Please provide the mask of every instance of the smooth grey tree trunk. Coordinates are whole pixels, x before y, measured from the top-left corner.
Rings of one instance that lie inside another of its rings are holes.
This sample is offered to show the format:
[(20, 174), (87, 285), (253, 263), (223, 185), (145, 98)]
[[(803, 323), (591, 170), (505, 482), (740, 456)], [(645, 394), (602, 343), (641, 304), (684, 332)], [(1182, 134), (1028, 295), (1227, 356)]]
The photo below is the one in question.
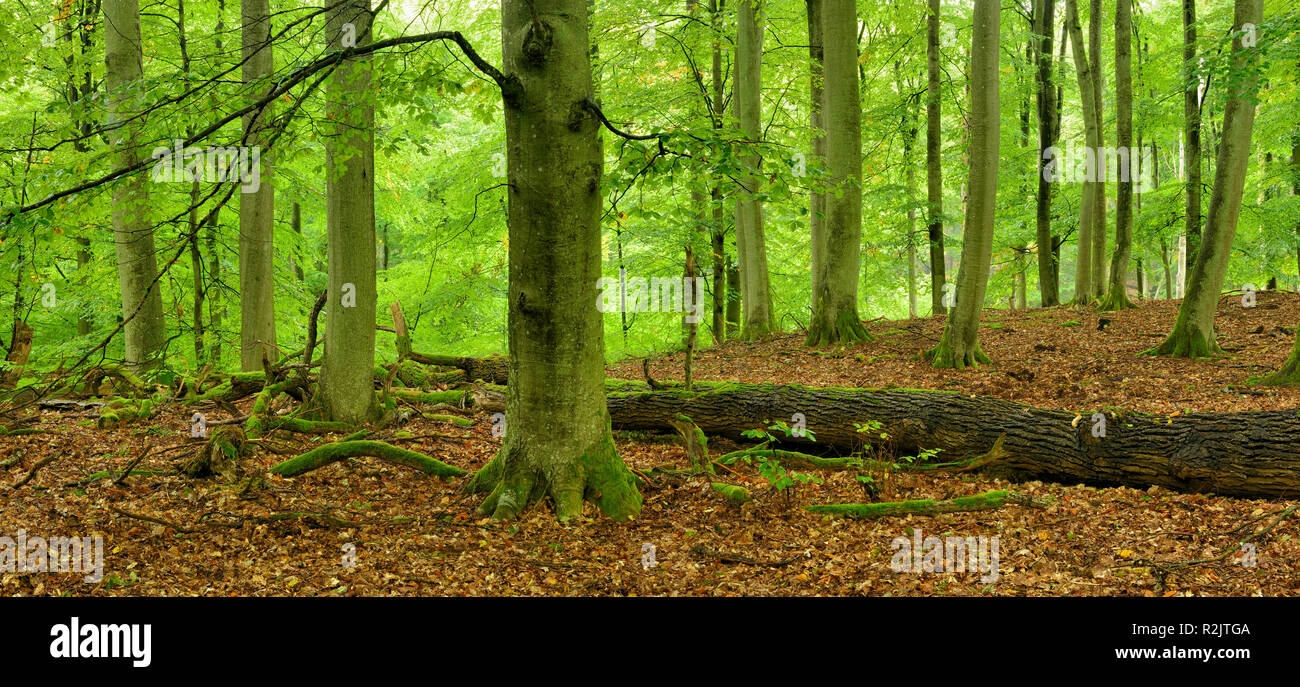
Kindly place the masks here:
[[(277, 359), (274, 302), (274, 236), (273, 229), (274, 193), (270, 152), (261, 150), (260, 184), (254, 193), (241, 192), (239, 221), (240, 227), (239, 241), (241, 334), (241, 370), (246, 371), (262, 370), (264, 358), (274, 363)], [(269, 0), (241, 0), (243, 81), (251, 96), (262, 96), (271, 85), (265, 81), (273, 72)], [(261, 146), (267, 138), (263, 130), (271, 114), (270, 104), (266, 108), (243, 116), (243, 146)]]
[(948, 317), (939, 345), (928, 353), (935, 366), (961, 369), (992, 361), (981, 351), (978, 340), (979, 318), (985, 298), (991, 261), (998, 180), (1000, 133), (999, 74), (998, 70), (1000, 18), (998, 0), (976, 0), (973, 19), (970, 73), (971, 88), (969, 192), (961, 262), (958, 275), (955, 307)]
[(632, 475), (615, 450), (604, 394), (604, 354), (602, 314), (598, 308), (598, 281), (601, 277), (600, 186), (603, 162), (598, 120), (587, 106), (593, 96), (584, 0), (504, 0), (502, 4), (503, 73), (519, 87), (504, 93), (508, 177), (509, 288), (508, 295), (509, 386), (506, 393), (505, 432), (501, 450), (472, 480), (470, 489), (490, 492), (479, 511), (497, 518), (515, 518), (531, 501), (550, 496), (561, 521), (581, 516), (583, 499), (594, 501), (606, 515), (619, 521), (636, 517), (642, 503)]
[(1185, 82), (1183, 135), (1184, 139), (1185, 226), (1186, 244), (1183, 267), (1185, 275), (1191, 273), (1201, 240), (1202, 208), (1202, 169), (1200, 131), (1201, 125), (1200, 78), (1192, 75), (1197, 66), (1197, 40), (1195, 0), (1183, 0), (1183, 65)]
[[(1115, 31), (1116, 108), (1117, 145), (1121, 162), (1118, 169), (1116, 215), (1116, 243), (1110, 266), (1108, 292), (1099, 305), (1101, 310), (1122, 310), (1136, 307), (1128, 297), (1127, 287), (1132, 244), (1133, 200), (1133, 184), (1141, 159), (1140, 150), (1133, 149), (1132, 84), (1131, 62), (1132, 48), (1131, 0), (1117, 0)], [(1122, 162), (1127, 158), (1127, 170)]]
[[(1053, 27), (1055, 23), (1055, 0), (1038, 0), (1035, 5), (1034, 32), (1039, 38), (1036, 66), (1036, 102), (1039, 125), (1039, 160), (1043, 151), (1055, 145), (1057, 133), (1055, 129), (1056, 92), (1052, 80)], [(1041, 173), (1037, 175), (1036, 210), (1036, 232), (1038, 279), (1042, 307), (1056, 306), (1060, 303), (1059, 289), (1059, 267), (1054, 250), (1054, 235), (1051, 224), (1053, 189), (1049, 181)]]
[[(760, 156), (755, 152), (745, 155), (744, 164), (748, 168), (741, 176), (741, 188), (737, 191), (736, 214), (736, 234), (742, 290), (742, 313), (741, 338), (755, 338), (764, 336), (776, 330), (776, 324), (768, 273), (762, 201), (758, 198), (763, 181)], [(738, 0), (738, 8), (736, 56), (735, 107), (740, 126), (750, 141), (757, 143), (762, 140), (761, 97), (764, 12), (763, 0)]]
[[(1077, 0), (1066, 0), (1066, 21), (1070, 36), (1070, 43), (1081, 95), (1081, 107), (1085, 128), (1085, 146), (1095, 154), (1100, 145), (1100, 129), (1099, 114), (1092, 91), (1094, 84), (1092, 73), (1093, 66), (1087, 56), (1078, 14)], [(1095, 227), (1095, 214), (1105, 212), (1105, 207), (1097, 207), (1097, 196), (1094, 188), (1095, 182), (1084, 180), (1081, 196), (1076, 265), (1074, 302), (1083, 306), (1091, 302), (1094, 289), (1092, 285), (1094, 256), (1093, 249), (1094, 244), (1092, 235)], [(1095, 176), (1099, 170), (1094, 160), (1091, 170)]]
[[(810, 98), (811, 154), (808, 161), (810, 166), (815, 163), (825, 165), (826, 149), (823, 82), (824, 82), (823, 0), (806, 0), (809, 50)], [(825, 232), (826, 198), (820, 187), (820, 180), (814, 180), (811, 186), (809, 202), (810, 230), (810, 267), (811, 281), (810, 300), (815, 310), (816, 296), (821, 290), (827, 238)]]
[(1093, 149), (1097, 154), (1097, 181), (1092, 190), (1095, 195), (1094, 204), (1093, 225), (1090, 237), (1091, 241), (1090, 276), (1089, 283), (1092, 289), (1091, 299), (1102, 298), (1106, 283), (1106, 250), (1108, 203), (1106, 191), (1106, 179), (1101, 152), (1103, 148), (1105, 135), (1104, 124), (1103, 72), (1101, 54), (1102, 14), (1102, 0), (1089, 0), (1088, 46), (1090, 73), (1092, 80), (1091, 88), (1096, 135), (1096, 142)]
[[(151, 224), (145, 174), (134, 174), (115, 186), (112, 195), (111, 221), (113, 229), (122, 307), (124, 319), (125, 363), (138, 370), (161, 364), (166, 334), (154, 247), (154, 232)], [(139, 111), (141, 104), (139, 98), (130, 94), (142, 78), (142, 53), (138, 5), (137, 0), (104, 0), (106, 72), (105, 83), (111, 146), (117, 151), (116, 162), (119, 168), (136, 164), (140, 159), (138, 122), (119, 124)]]
[(1224, 115), (1223, 134), (1216, 161), (1214, 185), (1201, 243), (1173, 331), (1163, 343), (1146, 353), (1179, 357), (1204, 357), (1223, 353), (1214, 333), (1214, 319), (1227, 268), (1241, 206), (1256, 108), (1254, 98), (1258, 83), (1253, 74), (1259, 55), (1257, 48), (1247, 48), (1242, 45), (1245, 24), (1261, 25), (1263, 13), (1262, 0), (1235, 0), (1232, 52), (1232, 73), (1245, 75), (1242, 82), (1225, 87), (1228, 97)]
[(826, 150), (829, 174), (828, 189), (824, 199), (826, 216), (823, 228), (825, 238), (819, 276), (813, 280), (820, 287), (813, 293), (813, 308), (806, 345), (823, 345), (871, 338), (862, 324), (857, 311), (857, 295), (861, 249), (861, 110), (859, 90), (856, 5), (849, 2), (830, 2), (822, 10), (822, 33), (825, 50), (823, 120), (826, 126)]
[(927, 218), (931, 280), (932, 314), (942, 314), (947, 312), (943, 290), (946, 280), (946, 267), (944, 246), (941, 135), (940, 49), (939, 28), (939, 0), (929, 0), (927, 14), (927, 128), (926, 141), (927, 195), (928, 207)]
[[(376, 301), (374, 186), (374, 112), (370, 55), (345, 58), (327, 84), (326, 110), (329, 121), (335, 123), (326, 142), (326, 215), (328, 294), (324, 356), (319, 387), (320, 407), (325, 420), (360, 423), (377, 417), (377, 405), (373, 389)], [(344, 36), (355, 37), (355, 46), (370, 44), (370, 0), (348, 0), (329, 12), (326, 27), (327, 50), (342, 50)]]

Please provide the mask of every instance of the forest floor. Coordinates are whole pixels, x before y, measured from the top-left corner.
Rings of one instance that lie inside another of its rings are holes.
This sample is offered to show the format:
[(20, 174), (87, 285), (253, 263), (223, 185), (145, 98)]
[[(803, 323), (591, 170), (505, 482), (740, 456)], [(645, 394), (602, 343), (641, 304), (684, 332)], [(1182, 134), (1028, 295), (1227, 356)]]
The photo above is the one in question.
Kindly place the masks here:
[[(893, 473), (882, 485), (883, 500), (954, 497), (1007, 488), (1053, 501), (1051, 506), (858, 521), (811, 514), (802, 505), (862, 501), (855, 471), (814, 471), (821, 480), (777, 491), (750, 466), (736, 463), (727, 477), (750, 488), (755, 500), (737, 508), (710, 491), (704, 478), (687, 476), (645, 487), (643, 513), (629, 525), (610, 522), (589, 506), (583, 520), (559, 525), (547, 506), (534, 506), (517, 522), (498, 523), (475, 514), (478, 497), (461, 493), (462, 480), (443, 481), (374, 459), (352, 459), (291, 479), (272, 477), (246, 493), (216, 479), (188, 479), (172, 473), (86, 481), (93, 472), (124, 469), (148, 446), (151, 451), (136, 469), (167, 471), (187, 452), (190, 409), (176, 404), (147, 420), (116, 429), (96, 430), (94, 416), (44, 411), (43, 434), (0, 439), (0, 461), (18, 459), (0, 472), (0, 536), (104, 536), (103, 581), (86, 585), (79, 574), (0, 572), (0, 595), (639, 595), (885, 595), (889, 596), (996, 595), (1300, 595), (1298, 518), (1277, 517), (1289, 502), (1034, 482), (1011, 485), (976, 475)], [(1253, 310), (1225, 297), (1216, 324), (1228, 357), (1199, 361), (1136, 357), (1170, 330), (1178, 302), (1145, 302), (1142, 309), (1104, 315), (1112, 322), (1101, 332), (1096, 311), (1066, 307), (1023, 311), (986, 310), (980, 340), (996, 364), (962, 372), (935, 370), (911, 357), (938, 341), (941, 319), (870, 322), (874, 342), (811, 351), (794, 334), (757, 342), (730, 342), (696, 356), (696, 378), (841, 386), (948, 388), (1064, 409), (1110, 405), (1162, 413), (1300, 407), (1300, 390), (1250, 388), (1245, 379), (1275, 369), (1288, 354), (1300, 313), (1300, 294), (1261, 292)], [(896, 537), (998, 537), (999, 572), (895, 572), (891, 566)], [(400, 444), (470, 471), (483, 465), (500, 445), (482, 414), (468, 429), (418, 416), (402, 428), (416, 437)], [(647, 472), (657, 466), (688, 467), (686, 453), (675, 436), (616, 432), (620, 452), (630, 467)], [(681, 379), (681, 354), (651, 361), (656, 379)], [(275, 442), (299, 451), (335, 438), (277, 434)], [(257, 475), (283, 458), (258, 448), (244, 466)], [(610, 377), (641, 378), (639, 359), (610, 366)], [(741, 447), (724, 439), (710, 440), (713, 457)], [(15, 488), (39, 462), (52, 457), (27, 483)], [(1253, 533), (1253, 557), (1238, 548)], [(213, 410), (210, 421), (230, 416)]]

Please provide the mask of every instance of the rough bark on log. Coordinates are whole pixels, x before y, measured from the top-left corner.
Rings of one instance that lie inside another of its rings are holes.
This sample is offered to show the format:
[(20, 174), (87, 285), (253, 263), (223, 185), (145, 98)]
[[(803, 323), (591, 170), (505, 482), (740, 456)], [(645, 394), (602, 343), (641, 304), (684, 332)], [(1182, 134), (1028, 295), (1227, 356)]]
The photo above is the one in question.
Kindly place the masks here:
[(1107, 409), (1103, 436), (1095, 436), (1094, 411), (1076, 413), (1037, 408), (1005, 400), (940, 391), (897, 389), (884, 390), (697, 382), (695, 394), (677, 388), (652, 392), (641, 382), (608, 381), (608, 404), (614, 428), (633, 430), (670, 429), (676, 415), (685, 414), (707, 433), (742, 439), (740, 432), (802, 412), (817, 443), (794, 439), (791, 443), (808, 447), (829, 447), (844, 452), (855, 450), (876, 435), (856, 432), (854, 424), (877, 420), (901, 452), (941, 448), (940, 461), (974, 460), (987, 473), (1016, 480), (1039, 479), (1061, 482), (1142, 487), (1157, 485), (1177, 491), (1274, 498), (1300, 495), (1300, 417), (1295, 409), (1242, 413), (1195, 413), (1171, 417)]

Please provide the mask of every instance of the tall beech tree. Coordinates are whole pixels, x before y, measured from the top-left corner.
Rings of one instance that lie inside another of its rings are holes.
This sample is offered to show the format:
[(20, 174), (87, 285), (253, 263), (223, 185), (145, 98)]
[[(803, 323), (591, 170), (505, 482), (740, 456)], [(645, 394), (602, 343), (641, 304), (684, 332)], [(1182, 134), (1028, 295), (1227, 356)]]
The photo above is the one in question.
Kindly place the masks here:
[[(714, 343), (719, 343), (726, 338), (728, 330), (724, 314), (727, 307), (739, 297), (739, 293), (728, 288), (728, 260), (726, 242), (725, 212), (723, 199), (722, 182), (719, 174), (710, 174), (711, 239), (712, 259), (712, 326)], [(722, 66), (722, 14), (726, 0), (709, 0), (709, 11), (711, 34), (711, 122), (715, 136), (719, 135), (724, 125), (725, 97), (725, 73)]]
[(1260, 81), (1256, 71), (1259, 60), (1258, 48), (1243, 46), (1244, 25), (1250, 24), (1252, 29), (1262, 22), (1264, 0), (1236, 0), (1234, 4), (1233, 37), (1231, 55), (1233, 81), (1224, 85), (1227, 98), (1223, 116), (1222, 138), (1218, 147), (1214, 184), (1202, 239), (1187, 288), (1173, 330), (1164, 342), (1145, 353), (1178, 357), (1204, 357), (1223, 353), (1215, 337), (1214, 318), (1226, 272), (1241, 206), (1256, 109), (1255, 94)]
[(506, 394), (505, 433), (500, 452), (472, 478), (471, 490), (489, 492), (479, 511), (497, 518), (513, 518), (535, 499), (551, 497), (558, 520), (580, 517), (584, 498), (595, 502), (605, 514), (616, 520), (632, 519), (640, 512), (641, 500), (632, 475), (615, 450), (604, 392), (604, 341), (597, 285), (601, 275), (600, 189), (603, 165), (598, 120), (589, 106), (593, 92), (584, 0), (504, 0), (501, 7), (508, 190), (509, 287), (508, 298), (509, 383)]
[[(1055, 24), (1055, 0), (1038, 0), (1034, 6), (1034, 32), (1038, 42), (1036, 54), (1036, 103), (1039, 127), (1039, 154), (1056, 144), (1057, 133), (1056, 110), (1056, 93), (1052, 78), (1053, 29)], [(1051, 224), (1052, 184), (1040, 173), (1037, 179), (1036, 204), (1036, 231), (1038, 278), (1042, 307), (1059, 305), (1059, 265), (1054, 247), (1056, 240)]]
[(1186, 247), (1183, 268), (1186, 273), (1191, 273), (1201, 240), (1202, 208), (1202, 170), (1200, 134), (1202, 105), (1201, 100), (1201, 79), (1198, 75), (1196, 13), (1195, 0), (1182, 0), (1183, 33), (1183, 71), (1184, 87), (1183, 91), (1184, 111), (1183, 125), (1185, 198), (1185, 225)]
[[(810, 126), (812, 130), (810, 162), (824, 164), (826, 159), (826, 145), (823, 91), (824, 75), (823, 0), (806, 0), (806, 9), (808, 29), (810, 86), (809, 93)], [(809, 192), (811, 302), (815, 310), (817, 295), (822, 289), (823, 268), (826, 246), (825, 224), (826, 210), (826, 198), (820, 183), (812, 183)]]
[[(241, 326), (241, 366), (244, 371), (263, 370), (263, 357), (274, 363), (277, 359), (273, 268), (274, 234), (273, 230), (274, 194), (271, 163), (268, 151), (262, 150), (260, 158), (260, 183), (256, 191), (241, 194), (239, 218), (239, 275)], [(273, 71), (269, 0), (242, 0), (242, 75), (250, 100), (260, 98), (272, 86), (267, 81)], [(265, 140), (263, 132), (272, 109), (270, 104), (243, 117), (244, 135), (242, 145), (259, 147)]]
[[(763, 180), (761, 167), (762, 159), (756, 150), (744, 155), (745, 171), (742, 175), (736, 205), (736, 239), (742, 289), (742, 314), (741, 338), (753, 338), (767, 335), (777, 328), (769, 281), (768, 264), (765, 242), (763, 204), (759, 197)], [(762, 57), (764, 15), (763, 0), (738, 0), (736, 56), (735, 107), (740, 126), (751, 143), (761, 142), (763, 135), (761, 109)]]
[[(358, 423), (375, 418), (378, 411), (374, 390), (376, 287), (374, 184), (374, 110), (370, 53), (345, 57), (332, 75), (326, 94), (327, 119), (333, 124), (326, 140), (326, 214), (328, 294), (324, 354), (318, 396), (323, 416), (329, 420)], [(342, 50), (348, 44), (363, 47), (371, 42), (370, 0), (347, 0), (334, 5), (327, 17), (326, 36), (328, 50)]]
[(955, 307), (949, 315), (939, 344), (927, 354), (935, 366), (960, 369), (992, 362), (981, 350), (978, 339), (979, 319), (985, 297), (991, 261), (998, 180), (1000, 132), (999, 74), (998, 70), (1000, 10), (997, 0), (975, 0), (972, 34), (971, 60), (969, 72), (971, 84), (969, 190), (961, 261), (958, 271)]
[[(113, 189), (111, 214), (124, 325), (125, 361), (131, 367), (146, 368), (161, 364), (166, 338), (166, 330), (155, 254), (154, 231), (150, 221), (146, 174), (135, 174), (118, 183)], [(141, 159), (139, 121), (131, 119), (142, 109), (137, 89), (142, 77), (142, 50), (138, 0), (104, 0), (105, 38), (105, 83), (110, 144), (116, 152), (116, 163), (120, 169), (136, 164)]]
[(931, 281), (932, 312), (939, 315), (946, 312), (943, 289), (946, 281), (946, 267), (944, 247), (942, 172), (940, 64), (939, 12), (940, 6), (939, 0), (929, 0), (927, 14), (927, 125), (926, 132), (927, 200), (928, 204), (927, 219)]
[(859, 89), (856, 6), (849, 2), (830, 2), (822, 10), (822, 33), (825, 50), (825, 74), (823, 116), (826, 126), (826, 151), (829, 171), (828, 192), (825, 196), (825, 235), (818, 277), (814, 279), (813, 308), (806, 344), (818, 345), (871, 338), (859, 319), (857, 308), (860, 258), (862, 190), (861, 185), (861, 111)]
[(1094, 259), (1101, 260), (1100, 254), (1094, 255), (1093, 233), (1096, 227), (1096, 217), (1099, 213), (1104, 217), (1105, 208), (1098, 206), (1095, 179), (1101, 171), (1095, 152), (1100, 149), (1100, 114), (1093, 92), (1095, 81), (1091, 73), (1096, 66), (1088, 58), (1079, 19), (1077, 0), (1066, 0), (1066, 22), (1070, 36), (1070, 44), (1079, 84), (1081, 107), (1085, 131), (1085, 145), (1092, 154), (1086, 154), (1087, 167), (1081, 195), (1076, 263), (1074, 303), (1084, 305), (1091, 302), (1094, 290), (1092, 282), (1094, 271), (1092, 266)]
[(1093, 102), (1094, 122), (1096, 129), (1096, 143), (1092, 149), (1096, 159), (1094, 168), (1096, 181), (1092, 188), (1094, 195), (1094, 211), (1090, 237), (1091, 242), (1090, 261), (1091, 272), (1089, 282), (1091, 288), (1090, 301), (1103, 297), (1107, 275), (1105, 256), (1107, 233), (1107, 206), (1106, 183), (1108, 171), (1103, 150), (1105, 136), (1104, 123), (1103, 72), (1101, 56), (1102, 0), (1089, 0), (1088, 44), (1089, 74), (1092, 80), (1091, 91)]
[(1137, 176), (1141, 159), (1140, 150), (1133, 149), (1132, 84), (1131, 61), (1132, 29), (1130, 0), (1117, 0), (1115, 32), (1116, 111), (1117, 143), (1119, 154), (1116, 213), (1116, 243), (1110, 266), (1108, 290), (1098, 306), (1103, 310), (1119, 310), (1138, 307), (1128, 298), (1128, 277), (1132, 243), (1133, 201), (1133, 179)]

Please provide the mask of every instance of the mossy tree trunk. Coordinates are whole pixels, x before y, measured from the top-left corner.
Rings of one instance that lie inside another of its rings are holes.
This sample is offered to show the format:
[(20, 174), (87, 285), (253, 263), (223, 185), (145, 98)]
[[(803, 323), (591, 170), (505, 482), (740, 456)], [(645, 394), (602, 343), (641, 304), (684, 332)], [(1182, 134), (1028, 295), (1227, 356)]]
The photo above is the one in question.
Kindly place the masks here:
[(927, 219), (931, 281), (932, 314), (944, 314), (947, 310), (943, 298), (943, 290), (946, 279), (946, 268), (943, 227), (943, 210), (941, 126), (940, 54), (939, 21), (940, 0), (929, 0), (927, 14), (927, 132), (926, 137), (927, 193), (928, 208)]
[(1225, 110), (1222, 139), (1218, 149), (1214, 183), (1205, 227), (1185, 296), (1180, 306), (1174, 328), (1167, 340), (1147, 353), (1177, 357), (1203, 357), (1221, 354), (1214, 330), (1214, 318), (1226, 272), (1241, 206), (1256, 108), (1254, 97), (1259, 84), (1253, 72), (1258, 61), (1258, 49), (1242, 46), (1243, 24), (1259, 25), (1263, 19), (1262, 0), (1236, 0), (1234, 12), (1232, 58), (1232, 73), (1245, 75), (1242, 81), (1231, 87)]
[[(273, 363), (277, 358), (274, 301), (273, 249), (274, 190), (268, 151), (262, 150), (260, 158), (260, 182), (256, 191), (241, 193), (239, 219), (239, 285), (241, 320), (241, 369), (245, 372), (263, 370), (263, 357)], [(263, 95), (271, 86), (267, 81), (273, 70), (269, 0), (242, 0), (242, 77), (251, 97)], [(252, 147), (266, 143), (265, 126), (272, 112), (269, 106), (243, 117), (244, 136), (241, 145)]]
[[(374, 114), (370, 55), (345, 58), (330, 79), (326, 106), (330, 121), (336, 125), (326, 144), (326, 180), (328, 288), (325, 347), (318, 397), (325, 420), (359, 423), (375, 419), (378, 409), (373, 389), (376, 307), (377, 303), (375, 258), (374, 171)], [(329, 12), (326, 30), (328, 50), (343, 50), (345, 38), (359, 47), (370, 43), (370, 0), (348, 0)]]
[[(160, 364), (166, 338), (165, 324), (154, 249), (154, 232), (151, 225), (145, 174), (134, 174), (117, 184), (112, 193), (111, 221), (113, 229), (123, 316), (128, 319), (124, 327), (125, 359), (128, 366), (139, 369)], [(105, 23), (105, 84), (111, 145), (117, 152), (116, 166), (123, 168), (137, 163), (140, 158), (138, 138), (140, 125), (134, 122), (118, 127), (118, 123), (136, 115), (140, 107), (138, 82), (142, 79), (142, 48), (138, 4), (137, 0), (105, 0), (103, 4)]]
[(939, 345), (927, 353), (935, 366), (960, 369), (992, 361), (981, 351), (978, 340), (979, 317), (985, 297), (991, 260), (998, 177), (1000, 122), (998, 51), (1000, 16), (996, 0), (977, 0), (975, 5), (970, 67), (971, 83), (969, 195), (961, 261), (958, 275), (955, 307), (948, 317)]
[(822, 34), (824, 46), (825, 76), (822, 111), (826, 130), (825, 144), (829, 173), (827, 193), (823, 199), (826, 215), (823, 228), (824, 240), (819, 268), (821, 276), (814, 279), (813, 308), (806, 344), (817, 345), (871, 339), (858, 316), (857, 299), (860, 261), (862, 186), (861, 157), (861, 107), (860, 102), (856, 4), (847, 2), (831, 2), (822, 9)]
[(596, 502), (605, 514), (619, 521), (636, 517), (642, 504), (633, 477), (616, 452), (604, 397), (603, 327), (596, 304), (600, 266), (600, 228), (602, 157), (597, 118), (586, 108), (592, 93), (585, 0), (504, 0), (502, 7), (503, 72), (520, 87), (504, 94), (509, 188), (508, 224), (509, 240), (508, 336), (510, 356), (509, 385), (506, 394), (506, 429), (500, 452), (472, 479), (471, 489), (490, 492), (479, 509), (498, 518), (514, 518), (533, 500), (550, 496), (561, 521), (581, 516), (583, 498)]
[[(763, 206), (759, 196), (763, 181), (760, 155), (753, 152), (746, 155), (743, 164), (747, 168), (740, 178), (741, 186), (737, 193), (735, 226), (742, 292), (742, 311), (741, 338), (763, 337), (776, 330), (776, 322), (771, 295), (765, 240)], [(761, 100), (764, 0), (738, 0), (736, 56), (735, 108), (740, 125), (750, 142), (757, 143), (763, 139)]]
[[(1117, 0), (1115, 32), (1116, 108), (1117, 144), (1121, 161), (1117, 186), (1116, 244), (1111, 260), (1107, 294), (1103, 298), (1100, 305), (1101, 310), (1120, 310), (1138, 307), (1129, 299), (1127, 289), (1132, 243), (1133, 201), (1133, 183), (1141, 158), (1140, 150), (1133, 149), (1131, 50), (1132, 39), (1131, 0)], [(1123, 167), (1127, 159), (1127, 170)]]

